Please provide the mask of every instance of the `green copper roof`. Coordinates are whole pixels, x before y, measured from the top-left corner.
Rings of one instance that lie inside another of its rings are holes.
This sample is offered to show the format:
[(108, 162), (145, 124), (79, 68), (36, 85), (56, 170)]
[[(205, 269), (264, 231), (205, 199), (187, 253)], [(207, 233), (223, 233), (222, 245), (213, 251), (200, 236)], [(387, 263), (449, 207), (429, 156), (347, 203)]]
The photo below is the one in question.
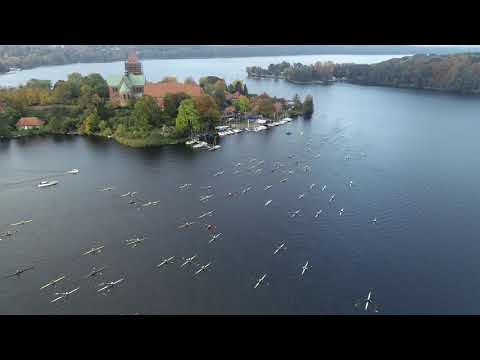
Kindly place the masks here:
[(123, 84), (121, 83), (126, 83), (127, 87), (136, 86), (144, 86), (146, 81), (144, 75), (137, 75), (129, 74), (128, 76), (126, 75), (115, 75), (107, 77), (106, 81), (107, 81), (108, 86), (118, 87)]
[(145, 75), (137, 75), (129, 74), (129, 77), (131, 82), (133, 86), (144, 86), (146, 81), (145, 79)]
[(117, 87), (119, 86), (121, 81), (123, 77), (123, 75), (115, 75), (107, 77), (106, 81), (107, 81), (108, 86), (113, 86)]
[(119, 91), (121, 93), (128, 93), (130, 92), (130, 88), (125, 81), (123, 81)]

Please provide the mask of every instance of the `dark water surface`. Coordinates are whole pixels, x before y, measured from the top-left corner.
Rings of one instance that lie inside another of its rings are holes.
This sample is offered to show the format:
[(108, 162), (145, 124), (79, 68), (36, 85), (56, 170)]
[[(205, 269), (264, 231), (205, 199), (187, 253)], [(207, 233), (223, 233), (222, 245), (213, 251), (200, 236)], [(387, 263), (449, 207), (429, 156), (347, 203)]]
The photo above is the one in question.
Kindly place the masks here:
[[(357, 313), (352, 304), (371, 289), (384, 314), (478, 314), (480, 310), (480, 279), (477, 209), (480, 198), (477, 163), (480, 103), (479, 99), (424, 92), (342, 84), (328, 87), (294, 85), (272, 80), (248, 80), (249, 91), (287, 97), (309, 93), (314, 96), (315, 114), (311, 120), (302, 119), (261, 133), (235, 135), (222, 139), (220, 152), (194, 152), (181, 145), (145, 150), (131, 149), (109, 141), (76, 137), (40, 138), (0, 143), (0, 232), (17, 228), (19, 233), (0, 241), (0, 274), (10, 274), (19, 266), (36, 265), (19, 278), (0, 279), (0, 314), (344, 314)], [(40, 291), (39, 287), (64, 274), (68, 278), (57, 287), (62, 291), (80, 286), (80, 290), (66, 301), (50, 304), (55, 289)], [(198, 253), (198, 264), (213, 263), (210, 271), (193, 276), (196, 265), (180, 268), (181, 259)], [(161, 203), (137, 211), (121, 194), (138, 190), (138, 198)], [(106, 296), (96, 293), (98, 283), (125, 277), (125, 281)], [(202, 223), (213, 223), (223, 235), (210, 245), (209, 236)], [(251, 159), (264, 160), (263, 173), (255, 175), (247, 169)], [(215, 197), (204, 204), (199, 201), (206, 185), (215, 185)], [(49, 176), (61, 182), (53, 188), (38, 189), (35, 184)], [(109, 266), (101, 277), (82, 279), (95, 266)], [(138, 235), (148, 238), (136, 248), (127, 247), (124, 240)], [(104, 252), (96, 256), (80, 255), (95, 245), (105, 245)], [(295, 172), (291, 175), (271, 170), (277, 160)], [(176, 262), (159, 271), (156, 266), (164, 257), (176, 256)], [(30, 224), (14, 227), (6, 226), (23, 219), (34, 219)], [(177, 191), (178, 184), (193, 183), (191, 191)], [(255, 281), (264, 273), (268, 274), (263, 284), (254, 290)], [(273, 256), (274, 249), (285, 241), (288, 249)], [(80, 175), (61, 175), (70, 168), (80, 168)], [(198, 222), (187, 229), (176, 228), (187, 220)], [(198, 220), (199, 214), (214, 209), (214, 216)], [(290, 218), (288, 212), (302, 208), (302, 216)], [(310, 267), (301, 278), (301, 267), (308, 259)], [(235, 163), (241, 162), (240, 174), (232, 174)], [(108, 185), (116, 187), (112, 192), (97, 191)], [(225, 198), (227, 192), (240, 192), (233, 198)], [(324, 209), (318, 219), (313, 218), (317, 209)], [(303, 165), (311, 165), (311, 173), (304, 172)], [(249, 185), (253, 189), (245, 194), (240, 191)], [(328, 201), (332, 193), (337, 194), (334, 203)], [(267, 184), (274, 184), (269, 191), (262, 190)], [(269, 198), (273, 200), (268, 208), (263, 205)], [(222, 169), (224, 175), (212, 176)], [(318, 187), (308, 191), (313, 182)]]

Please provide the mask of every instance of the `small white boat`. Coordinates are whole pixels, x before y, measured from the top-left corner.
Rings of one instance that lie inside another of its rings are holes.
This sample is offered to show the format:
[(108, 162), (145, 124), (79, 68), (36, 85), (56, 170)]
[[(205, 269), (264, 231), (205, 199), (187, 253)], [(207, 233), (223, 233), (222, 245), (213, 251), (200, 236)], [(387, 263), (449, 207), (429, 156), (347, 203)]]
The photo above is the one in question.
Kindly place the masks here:
[(287, 117), (282, 120), (286, 122), (290, 122), (294, 119)]
[(197, 143), (198, 141), (199, 140), (191, 139), (193, 140), (189, 140), (184, 143), (187, 145), (193, 145)]
[(233, 129), (234, 133), (237, 134), (242, 132), (242, 130), (240, 129)]
[(40, 188), (52, 186), (58, 184), (58, 181), (42, 181), (41, 183), (37, 185)]
[(194, 149), (198, 149), (208, 146), (208, 144), (207, 143), (203, 141), (199, 141), (199, 142), (191, 147)]
[(66, 172), (69, 174), (78, 174), (79, 172), (79, 170), (77, 169), (73, 169), (69, 171)]
[(217, 150), (221, 148), (221, 145), (214, 145), (210, 147), (209, 146), (208, 150), (211, 151)]

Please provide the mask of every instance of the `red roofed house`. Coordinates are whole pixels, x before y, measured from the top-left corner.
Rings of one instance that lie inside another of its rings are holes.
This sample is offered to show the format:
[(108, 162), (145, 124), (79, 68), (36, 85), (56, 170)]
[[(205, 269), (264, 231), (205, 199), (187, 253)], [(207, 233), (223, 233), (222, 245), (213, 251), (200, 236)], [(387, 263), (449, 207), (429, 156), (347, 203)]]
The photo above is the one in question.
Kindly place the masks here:
[(36, 128), (40, 127), (45, 125), (46, 122), (36, 117), (23, 117), (16, 123), (17, 128), (29, 129)]
[(163, 109), (163, 99), (166, 94), (170, 94), (185, 93), (193, 97), (199, 96), (203, 95), (203, 90), (199, 85), (195, 84), (188, 84), (173, 82), (161, 82), (157, 83), (146, 83), (144, 89), (144, 95), (150, 96), (154, 98), (159, 106)]

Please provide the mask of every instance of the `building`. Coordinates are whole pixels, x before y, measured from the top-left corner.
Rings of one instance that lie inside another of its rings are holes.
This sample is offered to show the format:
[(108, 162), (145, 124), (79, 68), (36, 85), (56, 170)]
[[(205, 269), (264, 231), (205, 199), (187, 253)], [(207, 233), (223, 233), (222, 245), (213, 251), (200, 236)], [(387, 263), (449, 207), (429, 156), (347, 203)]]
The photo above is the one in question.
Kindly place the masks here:
[(0, 113), (4, 112), (6, 110), (6, 106), (1, 100), (0, 102)]
[(17, 128), (25, 129), (25, 130), (29, 129), (38, 128), (43, 126), (47, 123), (45, 121), (36, 117), (23, 117), (16, 123)]
[(194, 83), (184, 84), (186, 83), (168, 82), (161, 82), (157, 83), (145, 83), (144, 94), (153, 97), (159, 106), (163, 109), (164, 104), (163, 100), (166, 94), (170, 94), (185, 93), (192, 97), (201, 96), (203, 92), (202, 88), (198, 85)]
[(125, 64), (125, 71), (124, 75), (115, 75), (107, 78), (107, 85), (108, 83), (110, 101), (114, 104), (121, 106), (126, 106), (130, 100), (143, 96), (146, 80), (142, 69), (142, 65), (135, 53), (130, 53)]

